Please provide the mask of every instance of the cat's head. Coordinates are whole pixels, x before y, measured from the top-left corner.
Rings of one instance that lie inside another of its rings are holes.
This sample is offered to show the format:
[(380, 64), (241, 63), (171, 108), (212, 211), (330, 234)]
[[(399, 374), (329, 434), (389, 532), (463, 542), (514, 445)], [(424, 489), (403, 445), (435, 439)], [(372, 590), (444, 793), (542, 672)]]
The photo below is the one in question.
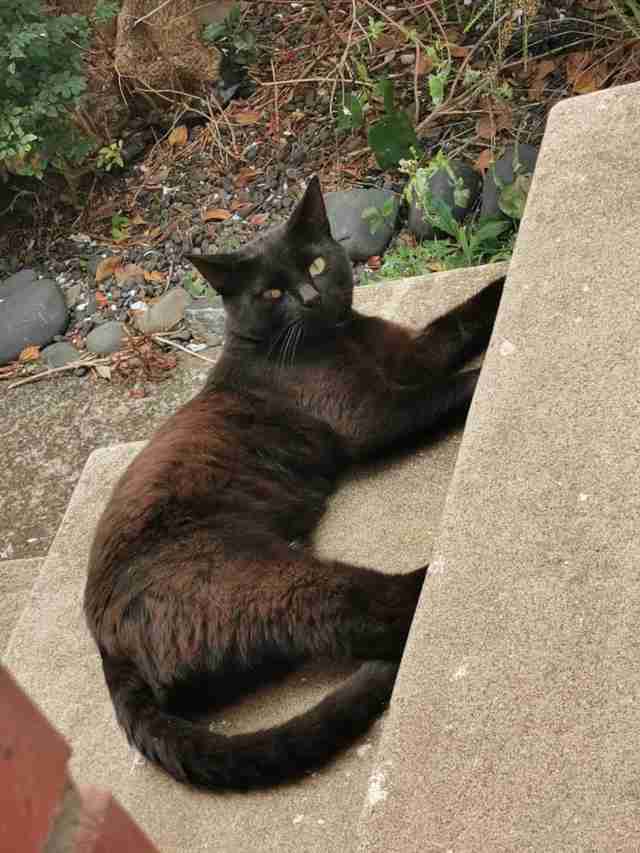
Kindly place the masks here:
[(353, 289), (352, 268), (345, 251), (332, 237), (318, 178), (312, 177), (304, 195), (287, 222), (231, 253), (204, 256), (192, 255), (186, 256), (222, 297), (227, 315), (227, 333), (270, 345), (282, 336), (287, 328), (299, 327), (307, 340), (324, 335), (346, 323), (350, 317)]

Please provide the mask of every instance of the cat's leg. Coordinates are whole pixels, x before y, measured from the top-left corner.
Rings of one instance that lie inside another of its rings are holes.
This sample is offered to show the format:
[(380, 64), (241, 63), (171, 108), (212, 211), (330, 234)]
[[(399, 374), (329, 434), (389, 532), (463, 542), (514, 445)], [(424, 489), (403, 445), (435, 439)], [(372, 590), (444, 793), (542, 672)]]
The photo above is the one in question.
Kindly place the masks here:
[(341, 436), (345, 453), (354, 460), (361, 459), (432, 429), (453, 413), (466, 411), (471, 402), (480, 373), (477, 368), (444, 378), (425, 387), (412, 388), (386, 395), (371, 394), (369, 398), (361, 401), (357, 411), (352, 417), (337, 422), (337, 430)]
[(225, 612), (233, 614), (232, 632), (224, 631), (224, 639), (218, 632), (217, 646), (224, 645), (223, 657), (233, 656), (243, 668), (252, 669), (262, 661), (266, 652), (273, 658), (295, 662), (317, 657), (376, 659), (396, 662), (400, 660), (426, 573), (426, 567), (407, 574), (387, 574), (342, 562), (321, 560), (308, 551), (289, 548), (285, 543), (275, 543), (263, 554), (233, 559), (227, 567), (234, 583), (225, 589), (212, 589), (210, 624), (220, 623), (220, 603)]
[(489, 342), (504, 286), (504, 277), (493, 282), (478, 293), (450, 311), (434, 320), (415, 336), (398, 368), (398, 380), (410, 384), (417, 382), (431, 382), (436, 377), (446, 375), (459, 369), (471, 359), (485, 350)]

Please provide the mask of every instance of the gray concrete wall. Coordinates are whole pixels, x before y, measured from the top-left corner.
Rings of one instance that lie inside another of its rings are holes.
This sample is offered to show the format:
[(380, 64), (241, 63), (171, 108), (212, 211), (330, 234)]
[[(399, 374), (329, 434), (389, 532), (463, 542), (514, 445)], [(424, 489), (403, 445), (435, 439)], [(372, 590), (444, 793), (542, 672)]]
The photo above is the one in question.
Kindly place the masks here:
[(442, 851), (628, 851), (640, 849), (640, 228), (640, 84), (565, 101), (552, 110), (492, 342), (466, 428), (428, 578), (383, 733), (361, 820), (361, 850), (391, 853)]

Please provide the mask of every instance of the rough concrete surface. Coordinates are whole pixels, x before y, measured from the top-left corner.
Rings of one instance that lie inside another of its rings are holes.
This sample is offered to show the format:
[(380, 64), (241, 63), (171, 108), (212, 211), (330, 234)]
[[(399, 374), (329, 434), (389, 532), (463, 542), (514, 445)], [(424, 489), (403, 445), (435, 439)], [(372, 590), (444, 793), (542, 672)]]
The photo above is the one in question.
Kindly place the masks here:
[(17, 622), (30, 596), (32, 586), (41, 568), (43, 559), (30, 559), (28, 560), (8, 560), (0, 562), (0, 653), (2, 653)]
[(640, 622), (640, 398), (637, 391), (640, 360), (640, 172), (637, 165), (640, 134), (640, 85), (636, 84), (562, 102), (551, 113), (493, 338), (467, 424), (434, 551), (432, 567), (412, 629), (361, 818), (361, 850), (378, 853), (464, 851), (637, 851), (640, 844), (640, 681), (638, 626)]
[[(348, 850), (366, 785), (380, 724), (327, 768), (298, 783), (275, 790), (245, 795), (205, 795), (187, 790), (151, 766), (130, 750), (114, 719), (95, 649), (82, 622), (81, 601), (91, 534), (114, 481), (141, 445), (136, 443), (98, 450), (90, 457), (20, 622), (14, 630), (4, 659), (13, 674), (73, 746), (72, 771), (77, 782), (97, 784), (111, 789), (164, 853), (191, 853), (208, 850), (238, 853)], [(357, 474), (337, 495), (318, 536), (317, 549), (392, 570), (409, 570), (426, 562), (455, 460), (460, 433), (418, 451), (415, 455)], [(358, 305), (365, 310), (421, 324), (467, 296), (504, 270), (487, 267), (430, 277), (419, 284), (409, 281), (375, 287), (357, 295)], [(310, 705), (345, 675), (343, 671), (321, 666), (300, 671), (285, 683), (254, 694), (215, 723), (228, 733), (261, 727), (286, 718)]]
[(4, 560), (45, 556), (57, 530), (70, 497), (90, 453), (98, 447), (124, 441), (146, 438), (180, 405), (187, 401), (200, 386), (207, 372), (207, 365), (186, 356), (164, 382), (148, 383), (149, 395), (141, 399), (130, 398), (127, 386), (116, 382), (110, 383), (88, 375), (81, 377), (66, 374), (10, 390), (6, 381), (0, 385), (0, 410), (3, 486), (0, 492), (0, 571)]

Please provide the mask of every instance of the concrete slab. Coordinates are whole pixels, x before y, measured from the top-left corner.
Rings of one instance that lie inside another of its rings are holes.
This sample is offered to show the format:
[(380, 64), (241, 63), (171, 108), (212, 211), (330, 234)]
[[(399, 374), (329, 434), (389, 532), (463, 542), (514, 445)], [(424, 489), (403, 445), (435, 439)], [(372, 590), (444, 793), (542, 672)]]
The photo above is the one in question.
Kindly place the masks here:
[[(77, 781), (109, 787), (164, 853), (193, 853), (207, 849), (243, 853), (348, 849), (369, 771), (379, 726), (331, 766), (298, 784), (268, 792), (246, 795), (202, 795), (187, 790), (151, 767), (129, 749), (114, 720), (95, 649), (82, 622), (81, 601), (91, 534), (113, 483), (141, 445), (108, 447), (91, 455), (35, 587), (33, 598), (13, 634), (5, 660), (16, 678), (73, 745), (72, 771)], [(318, 550), (394, 570), (413, 569), (427, 560), (459, 444), (459, 433), (426, 448), (409, 458), (359, 474), (337, 494), (318, 536)], [(358, 290), (357, 301), (361, 309), (421, 324), (466, 297), (503, 271), (503, 267), (485, 267)], [(289, 717), (318, 699), (345, 674), (319, 667), (296, 674), (288, 683), (259, 693), (225, 715), (219, 724), (227, 731), (247, 730)]]
[(379, 853), (447, 851), (637, 851), (640, 837), (640, 679), (638, 629), (640, 622), (640, 400), (637, 389), (640, 360), (640, 173), (637, 162), (640, 133), (640, 84), (565, 101), (552, 110), (492, 341), (467, 424), (428, 578), (406, 651), (362, 815), (360, 850)]
[(7, 560), (0, 562), (0, 653), (4, 652), (5, 647), (16, 624), (31, 594), (32, 586), (43, 564), (43, 559), (29, 559), (27, 560)]

